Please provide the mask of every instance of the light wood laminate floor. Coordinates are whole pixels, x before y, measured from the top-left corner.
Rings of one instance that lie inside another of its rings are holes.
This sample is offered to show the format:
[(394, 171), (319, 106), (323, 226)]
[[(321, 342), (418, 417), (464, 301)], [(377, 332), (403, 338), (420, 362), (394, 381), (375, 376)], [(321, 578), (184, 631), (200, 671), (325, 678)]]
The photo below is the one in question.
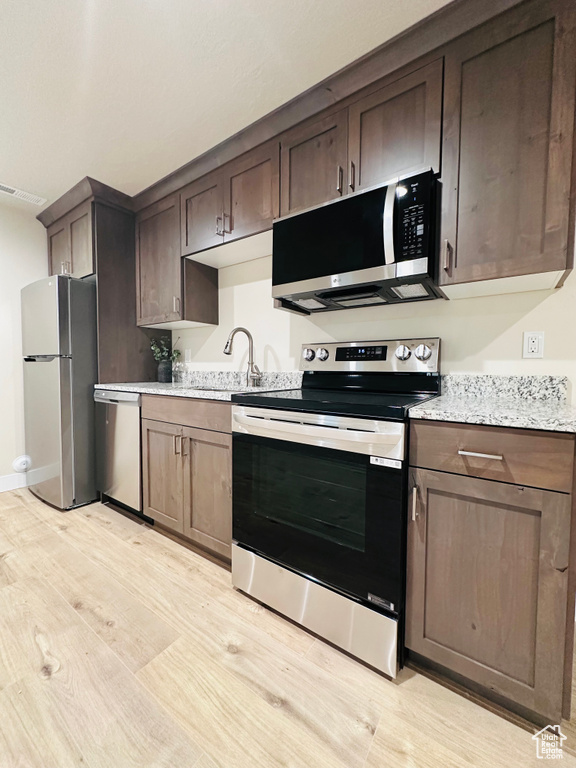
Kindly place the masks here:
[[(65, 514), (51, 509), (24, 490), (0, 494), (0, 768), (157, 768), (437, 768), (540, 766), (530, 733), (419, 674), (404, 669), (398, 681), (392, 683), (232, 589), (228, 572), (162, 535), (97, 503)], [(566, 724), (571, 748), (576, 747), (576, 731)], [(576, 766), (576, 759), (565, 752), (561, 765)]]

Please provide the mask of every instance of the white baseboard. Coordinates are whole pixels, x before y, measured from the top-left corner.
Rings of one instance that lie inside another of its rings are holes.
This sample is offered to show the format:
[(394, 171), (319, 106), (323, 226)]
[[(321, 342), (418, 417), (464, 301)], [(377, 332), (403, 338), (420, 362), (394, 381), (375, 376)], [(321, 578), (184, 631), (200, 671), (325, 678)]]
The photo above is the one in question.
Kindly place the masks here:
[(0, 476), (0, 492), (8, 491), (18, 489), (26, 486), (26, 477), (25, 473), (15, 473), (7, 475)]

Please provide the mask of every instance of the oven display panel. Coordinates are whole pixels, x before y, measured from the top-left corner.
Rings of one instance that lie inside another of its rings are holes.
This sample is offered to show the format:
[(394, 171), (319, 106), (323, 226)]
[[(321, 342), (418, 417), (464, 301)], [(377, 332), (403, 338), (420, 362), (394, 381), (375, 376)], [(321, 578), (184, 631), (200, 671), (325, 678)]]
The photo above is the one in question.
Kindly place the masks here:
[(387, 360), (387, 346), (378, 346), (350, 347), (337, 347), (335, 361), (362, 361), (366, 360), (383, 361)]

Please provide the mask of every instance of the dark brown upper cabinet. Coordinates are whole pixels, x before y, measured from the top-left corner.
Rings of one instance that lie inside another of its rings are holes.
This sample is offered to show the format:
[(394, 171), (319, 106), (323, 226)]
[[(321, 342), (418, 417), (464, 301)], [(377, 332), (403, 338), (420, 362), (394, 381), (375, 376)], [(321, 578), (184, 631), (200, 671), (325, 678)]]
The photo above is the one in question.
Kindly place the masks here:
[(262, 145), (232, 161), (222, 168), (193, 182), (180, 191), (181, 239), (181, 255), (185, 256), (250, 235), (256, 234), (271, 228), (273, 219), (279, 214), (279, 144), (275, 140)]
[(221, 171), (216, 171), (190, 184), (180, 191), (181, 250), (180, 255), (185, 256), (223, 243), (224, 239), (223, 218), (223, 180)]
[(178, 195), (174, 195), (157, 203), (138, 214), (136, 222), (136, 250), (138, 313), (138, 325), (148, 325), (176, 321), (181, 319), (181, 270), (179, 228), (180, 216)]
[(385, 181), (396, 176), (431, 168), (436, 172), (440, 172), (443, 61), (437, 60), (358, 100), (349, 107), (348, 167), (348, 184), (350, 191), (358, 191)]
[(348, 111), (344, 109), (321, 119), (309, 121), (296, 127), (281, 137), (281, 215), (287, 215), (332, 200), (346, 193), (347, 141), (347, 127)]
[(443, 144), (443, 176), (442, 235), (444, 254), (439, 283), (445, 285), (556, 271), (572, 266), (568, 255), (576, 57), (574, 45), (575, 5), (553, 0), (528, 3), (507, 13), (458, 39), (446, 48)]
[(347, 193), (361, 190), (397, 176), (431, 167), (438, 173), (440, 168), (443, 60), (437, 60), (364, 95), (348, 107), (324, 117), (301, 124), (281, 137), (281, 213), (285, 215), (338, 198)]
[(272, 228), (273, 219), (279, 216), (279, 144), (277, 140), (273, 140), (241, 156), (223, 169), (224, 182), (223, 217), (224, 243), (258, 233)]
[(77, 278), (83, 278), (94, 273), (92, 222), (92, 200), (87, 200), (49, 226), (47, 230), (48, 242), (48, 253), (50, 274), (68, 273)]
[(145, 381), (156, 379), (157, 368), (150, 351), (150, 337), (158, 333), (137, 328), (134, 232), (134, 216), (131, 199), (122, 193), (87, 176), (40, 213), (37, 217), (47, 229), (48, 261), (51, 274), (62, 273), (62, 265), (73, 277), (95, 279), (97, 288), (98, 366), (98, 383)]
[(136, 224), (137, 323), (141, 326), (167, 328), (189, 327), (218, 323), (218, 274), (215, 268), (180, 257), (180, 196), (175, 194), (151, 206), (138, 214)]

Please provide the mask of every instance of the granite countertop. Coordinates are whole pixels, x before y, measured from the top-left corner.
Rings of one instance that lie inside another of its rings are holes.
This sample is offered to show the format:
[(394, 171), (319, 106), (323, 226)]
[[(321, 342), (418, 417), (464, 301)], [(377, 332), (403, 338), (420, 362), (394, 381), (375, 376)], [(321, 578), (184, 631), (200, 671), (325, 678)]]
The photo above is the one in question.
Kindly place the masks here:
[(451, 375), (442, 378), (442, 396), (410, 409), (410, 418), (539, 430), (576, 433), (576, 408), (566, 403), (567, 377), (535, 376), (523, 377), (517, 376)]
[(433, 420), (482, 425), (488, 425), (560, 432), (576, 432), (576, 408), (561, 402), (524, 401), (504, 398), (494, 399), (453, 395), (443, 395), (424, 404), (410, 408), (409, 415), (411, 419)]
[[(576, 433), (576, 407), (567, 404), (568, 381), (566, 377), (542, 376), (506, 376), (451, 374), (442, 377), (442, 395), (423, 404), (412, 407), (409, 412), (410, 419), (432, 420), (571, 433)], [(296, 389), (300, 387), (302, 374), (298, 372), (264, 373), (259, 387), (247, 387), (245, 373), (237, 372), (207, 371), (203, 372), (194, 371), (185, 376), (185, 382), (165, 384), (152, 382), (97, 384), (96, 388), (101, 389), (224, 401), (231, 401), (232, 394)]]
[(301, 372), (289, 372), (263, 373), (261, 385), (257, 387), (246, 386), (246, 374), (234, 372), (195, 372), (193, 376), (187, 376), (185, 381), (176, 383), (141, 382), (123, 383), (95, 384), (95, 389), (131, 392), (144, 394), (227, 401), (231, 401), (231, 394), (271, 391), (296, 388), (300, 387), (301, 379)]
[(131, 392), (153, 395), (158, 395), (226, 401), (230, 401), (232, 395), (238, 392), (261, 391), (261, 387), (247, 387), (233, 391), (229, 390), (223, 391), (203, 389), (195, 389), (184, 384), (176, 383), (134, 382), (136, 383), (123, 383), (99, 384), (95, 385), (95, 389)]

